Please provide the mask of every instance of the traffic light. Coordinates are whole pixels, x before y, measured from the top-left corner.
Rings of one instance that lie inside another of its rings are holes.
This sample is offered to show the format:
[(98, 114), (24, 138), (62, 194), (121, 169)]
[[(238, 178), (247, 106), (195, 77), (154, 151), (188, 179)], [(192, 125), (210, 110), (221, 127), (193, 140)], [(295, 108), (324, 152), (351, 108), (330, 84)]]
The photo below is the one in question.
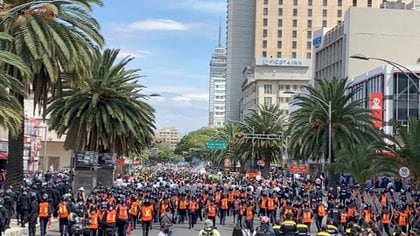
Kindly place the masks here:
[(158, 138), (154, 141), (158, 144), (162, 143), (162, 140), (159, 138)]
[(240, 132), (241, 133), (236, 133), (235, 136), (236, 138), (241, 139), (244, 137), (244, 134)]
[(281, 167), (283, 168), (281, 169), (287, 169), (287, 163), (282, 163)]

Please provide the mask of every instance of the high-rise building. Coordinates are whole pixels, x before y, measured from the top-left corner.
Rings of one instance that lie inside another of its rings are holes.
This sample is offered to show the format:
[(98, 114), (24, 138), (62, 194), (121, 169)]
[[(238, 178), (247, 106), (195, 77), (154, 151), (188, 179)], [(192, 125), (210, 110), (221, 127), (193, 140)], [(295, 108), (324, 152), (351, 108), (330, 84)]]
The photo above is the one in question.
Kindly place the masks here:
[(172, 150), (174, 150), (179, 142), (180, 142), (181, 138), (180, 132), (176, 128), (172, 127), (165, 127), (158, 130), (157, 129), (156, 136), (156, 140), (159, 140), (160, 143), (168, 145)]
[[(255, 65), (256, 61), (267, 60), (273, 60), (274, 63), (268, 63), (270, 70), (275, 71), (278, 76), (271, 79), (281, 79), (290, 81), (290, 86), (299, 85), (301, 81), (295, 84), (287, 74), (282, 74), (285, 65), (281, 63), (277, 69), (274, 64), (285, 61), (290, 62), (295, 61), (304, 64), (306, 59), (312, 60), (313, 40), (313, 32), (324, 27), (332, 27), (342, 22), (346, 10), (351, 6), (361, 8), (380, 8), (383, 3), (388, 1), (380, 0), (228, 0), (227, 35), (227, 74), (226, 119), (236, 120), (247, 112), (239, 107), (244, 105), (242, 87), (247, 82), (246, 67)], [(311, 74), (299, 67), (299, 79), (302, 74), (309, 74), (307, 81), (311, 80)], [(265, 103), (265, 101), (257, 98), (252, 98), (255, 102), (254, 106)], [(294, 65), (287, 66), (291, 73)], [(312, 72), (312, 65), (309, 65), (308, 70)], [(259, 66), (261, 70), (269, 71)], [(401, 2), (410, 2), (409, 0), (405, 0)], [(256, 90), (262, 89), (257, 86)], [(272, 102), (277, 104), (277, 100)], [(267, 97), (266, 101), (271, 100)]]
[(221, 45), (221, 26), (219, 22), (219, 37), (218, 44), (214, 52), (210, 61), (210, 70), (209, 93), (209, 127), (222, 127), (225, 121), (226, 103), (226, 52), (225, 48)]

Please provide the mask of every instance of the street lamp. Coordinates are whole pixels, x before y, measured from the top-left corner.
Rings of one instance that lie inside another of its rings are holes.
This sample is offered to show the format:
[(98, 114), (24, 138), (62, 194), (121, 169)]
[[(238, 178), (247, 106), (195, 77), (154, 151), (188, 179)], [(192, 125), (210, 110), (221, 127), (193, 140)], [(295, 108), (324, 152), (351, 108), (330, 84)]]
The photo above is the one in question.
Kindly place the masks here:
[(255, 155), (255, 130), (254, 126), (251, 126), (241, 121), (226, 120), (229, 122), (238, 123), (239, 123), (245, 126), (251, 130), (252, 132), (252, 154), (251, 152), (252, 158), (252, 167), (254, 167)]
[[(411, 70), (405, 66), (393, 61), (391, 61), (387, 59), (375, 57), (369, 57), (362, 54), (356, 54), (349, 57), (353, 59), (368, 61), (369, 60), (375, 60), (384, 62), (396, 68), (407, 77), (417, 90), (417, 94), (419, 94), (420, 92), (420, 88), (410, 75), (414, 75), (416, 80), (420, 81), (420, 76), (415, 73)], [(408, 98), (407, 103), (407, 120), (410, 115), (410, 103)], [(409, 82), (407, 85), (407, 98), (409, 95)], [(397, 99), (399, 96), (399, 94), (397, 90)], [(407, 128), (409, 126), (408, 122), (407, 124)], [(411, 73), (409, 75), (407, 71)]]

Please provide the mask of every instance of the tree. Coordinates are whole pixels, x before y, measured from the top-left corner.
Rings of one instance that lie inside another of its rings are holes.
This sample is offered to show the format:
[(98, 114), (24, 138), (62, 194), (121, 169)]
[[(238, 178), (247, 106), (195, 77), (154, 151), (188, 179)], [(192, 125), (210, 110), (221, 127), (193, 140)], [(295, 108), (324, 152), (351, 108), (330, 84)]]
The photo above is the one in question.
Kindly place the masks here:
[[(212, 139), (215, 135), (216, 130), (209, 128), (202, 128), (197, 130), (189, 132), (188, 134), (182, 137), (175, 150), (175, 154), (183, 155), (181, 154), (186, 153), (192, 154), (193, 149), (199, 152), (201, 154), (200, 155), (204, 153), (205, 149), (205, 142)], [(185, 159), (189, 159), (191, 158), (187, 158)]]
[(174, 152), (168, 145), (164, 144), (155, 144), (152, 151), (154, 155), (150, 155), (150, 149), (147, 156), (148, 160), (152, 162), (158, 163), (167, 162), (171, 162), (180, 161), (184, 158), (180, 155), (175, 154)]
[(388, 156), (384, 154), (386, 144), (381, 142), (380, 142), (352, 146), (352, 149), (342, 149), (337, 152), (335, 162), (331, 164), (330, 169), (336, 173), (345, 172), (350, 173), (355, 180), (361, 185), (365, 184), (367, 180), (371, 179), (377, 176), (390, 175), (395, 175), (397, 163), (396, 159)]
[(154, 109), (144, 101), (148, 97), (140, 93), (143, 86), (139, 85), (136, 80), (139, 76), (136, 70), (127, 70), (126, 66), (134, 58), (128, 57), (116, 63), (119, 50), (107, 49), (103, 52), (97, 51), (91, 70), (90, 77), (85, 78), (85, 86), (81, 88), (71, 88), (61, 97), (54, 100), (47, 110), (50, 115), (49, 125), (60, 136), (67, 133), (64, 145), (66, 149), (71, 149), (77, 151), (87, 151), (110, 152), (119, 154), (140, 153), (145, 147), (149, 147), (153, 139), (154, 119)]
[(402, 165), (409, 167), (412, 172), (413, 178), (412, 185), (417, 191), (420, 187), (420, 147), (419, 143), (420, 137), (420, 120), (415, 117), (410, 116), (409, 121), (407, 127), (395, 122), (394, 125), (396, 128), (398, 138), (396, 140), (397, 147), (395, 151), (399, 160)]
[[(0, 125), (9, 130), (10, 134), (14, 136), (18, 135), (22, 127), (22, 123), (23, 109), (14, 95), (9, 92), (12, 91), (18, 91), (25, 95), (22, 83), (15, 78), (11, 76), (7, 73), (7, 67), (12, 66), (20, 71), (28, 77), (31, 73), (30, 68), (25, 64), (21, 58), (14, 54), (4, 50), (0, 50), (0, 119)], [(0, 42), (9, 41), (14, 40), (11, 36), (4, 33), (0, 32)]]
[[(45, 113), (49, 96), (59, 94), (63, 78), (73, 85), (82, 85), (81, 79), (85, 77), (90, 68), (93, 49), (103, 44), (103, 39), (99, 32), (99, 23), (89, 15), (94, 4), (102, 5), (101, 0), (83, 0), (67, 1), (63, 0), (37, 1), (24, 0), (18, 1), (9, 0), (3, 5), (0, 14), (0, 20), (2, 24), (1, 31), (13, 36), (13, 40), (7, 43), (0, 44), (0, 48), (17, 55), (24, 60), (26, 65), (31, 69), (33, 76), (27, 76), (17, 68), (11, 65), (7, 70), (8, 74), (23, 83), (24, 87), (32, 90), (34, 102), (34, 107), (39, 106)], [(17, 136), (9, 135), (9, 142), (8, 183), (16, 186), (20, 185), (23, 177), (23, 128)], [(24, 98), (21, 92), (12, 90), (11, 94), (15, 96), (19, 103), (23, 107)], [(23, 113), (21, 117), (22, 125), (24, 118)]]
[[(263, 137), (254, 139), (254, 152), (256, 160), (264, 160), (265, 164), (261, 174), (266, 177), (269, 175), (270, 169), (270, 165), (272, 161), (279, 160), (284, 149), (285, 131), (286, 126), (285, 115), (278, 105), (262, 105), (249, 116), (245, 118), (245, 125), (242, 125), (243, 132), (250, 134), (257, 134), (270, 135), (269, 140)], [(252, 139), (246, 139), (246, 144), (248, 152), (252, 149), (253, 143)]]
[(288, 133), (290, 134), (289, 143), (289, 147), (295, 158), (302, 159), (306, 159), (311, 158), (316, 160), (328, 153), (329, 121), (329, 103), (331, 100), (331, 111), (332, 117), (331, 121), (332, 133), (332, 158), (331, 163), (334, 163), (334, 153), (343, 150), (351, 150), (352, 146), (369, 143), (376, 140), (380, 140), (382, 136), (381, 132), (373, 126), (374, 118), (369, 109), (364, 107), (365, 100), (358, 100), (353, 98), (355, 94), (358, 90), (349, 90), (347, 79), (340, 79), (334, 78), (329, 80), (325, 79), (323, 80), (317, 79), (315, 82), (315, 87), (306, 86), (307, 93), (297, 95), (295, 105), (299, 108), (291, 114), (289, 122), (290, 126)]

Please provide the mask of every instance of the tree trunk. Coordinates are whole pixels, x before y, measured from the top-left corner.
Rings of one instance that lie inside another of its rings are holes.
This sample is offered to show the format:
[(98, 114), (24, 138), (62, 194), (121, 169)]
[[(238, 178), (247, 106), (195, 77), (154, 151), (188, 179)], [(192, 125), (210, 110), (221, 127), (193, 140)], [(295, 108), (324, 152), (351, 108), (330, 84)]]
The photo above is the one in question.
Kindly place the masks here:
[(271, 163), (271, 158), (268, 155), (270, 155), (270, 154), (267, 155), (266, 154), (264, 159), (265, 163), (261, 171), (261, 173), (262, 177), (266, 178), (270, 177)]
[[(8, 152), (7, 175), (7, 180), (6, 185), (10, 186), (11, 185), (16, 188), (22, 185), (23, 177), (23, 160), (24, 138), (24, 126), (25, 120), (23, 115), (22, 118), (22, 123), (20, 133), (16, 137), (12, 136), (9, 131), (8, 140)], [(21, 106), (24, 107), (24, 97), (21, 95), (17, 95), (18, 100)]]

